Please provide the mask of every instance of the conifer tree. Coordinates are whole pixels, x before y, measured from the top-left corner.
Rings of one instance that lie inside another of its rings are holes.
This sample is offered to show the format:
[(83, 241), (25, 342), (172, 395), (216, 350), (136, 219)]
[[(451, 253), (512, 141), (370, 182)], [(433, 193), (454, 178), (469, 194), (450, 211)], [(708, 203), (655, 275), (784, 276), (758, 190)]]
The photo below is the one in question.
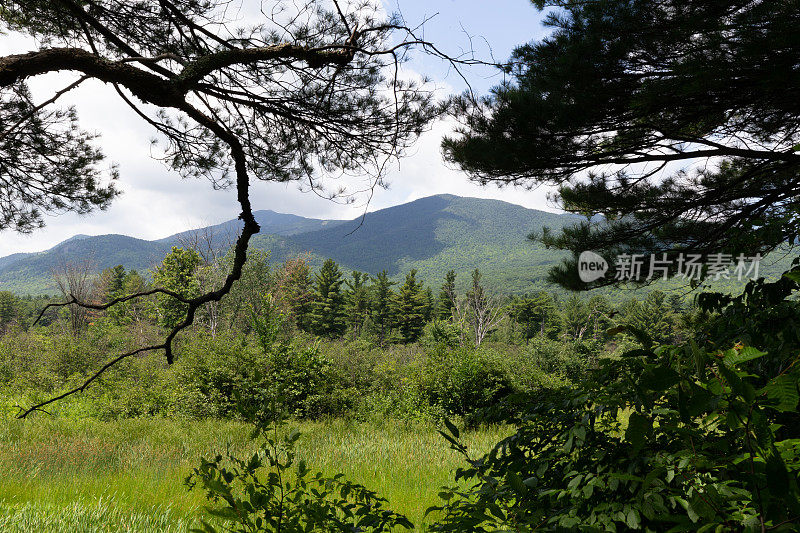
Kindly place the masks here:
[(577, 265), (580, 252), (593, 250), (614, 264), (619, 254), (643, 254), (647, 267), (667, 255), (672, 273), (678, 270), (680, 253), (761, 255), (800, 238), (800, 70), (796, 67), (800, 41), (800, 12), (796, 1), (620, 0), (589, 1), (535, 0), (537, 7), (551, 9), (545, 21), (552, 31), (543, 39), (518, 46), (509, 62), (503, 82), (477, 103), (467, 98), (452, 108), (462, 123), (456, 135), (444, 141), (444, 155), (480, 184), (548, 185), (557, 188), (554, 198), (566, 211), (587, 216), (586, 221), (535, 236), (547, 245), (574, 253), (550, 272), (551, 279), (572, 290), (619, 282), (613, 275), (587, 284), (579, 278)]
[(344, 333), (346, 326), (344, 315), (344, 299), (340, 289), (343, 282), (343, 276), (336, 262), (331, 259), (327, 259), (320, 270), (315, 276), (315, 290), (309, 318), (311, 331), (316, 334), (322, 336), (337, 337)]
[(384, 344), (391, 331), (395, 314), (394, 303), (394, 294), (391, 288), (395, 283), (389, 280), (387, 272), (384, 270), (373, 279), (372, 294), (372, 306), (371, 313), (378, 337), (378, 341), (381, 346)]
[(674, 307), (674, 301), (670, 301), (662, 291), (656, 290), (649, 293), (644, 300), (630, 300), (624, 308), (624, 321), (626, 325), (633, 327), (644, 333), (655, 342), (661, 344), (666, 344), (674, 342), (678, 317)]
[(423, 293), (425, 301), (424, 314), (425, 322), (430, 321), (434, 316), (436, 305), (436, 301), (433, 295), (432, 287), (427, 287)]
[[(107, 303), (125, 295), (125, 285), (126, 271), (123, 265), (116, 265), (118, 266), (108, 268), (102, 271), (97, 282), (99, 294), (103, 303)], [(121, 323), (125, 312), (124, 305), (117, 305), (107, 310), (107, 315), (117, 324)]]
[(438, 297), (436, 313), (438, 318), (443, 319), (448, 319), (452, 318), (455, 295), (455, 286), (456, 274), (454, 270), (449, 270), (445, 277), (445, 281), (441, 287)]
[(548, 328), (554, 326), (557, 322), (556, 309), (552, 297), (546, 292), (540, 291), (531, 295), (513, 299), (510, 306), (510, 313), (513, 320), (522, 326), (523, 330), (523, 336), (526, 342), (537, 334), (544, 335)]
[(310, 332), (310, 317), (311, 303), (313, 299), (312, 282), (310, 275), (311, 269), (304, 255), (288, 260), (284, 263), (283, 268), (276, 272), (275, 289), (276, 297), (282, 302), (285, 312), (292, 318), (299, 329)]
[(592, 339), (596, 341), (601, 339), (605, 331), (613, 325), (611, 318), (614, 312), (610, 303), (607, 298), (601, 295), (595, 295), (589, 299), (587, 305), (589, 309), (590, 317), (590, 331)]
[(111, 301), (123, 295), (126, 271), (123, 265), (118, 265), (106, 269), (101, 272), (99, 281), (101, 296), (104, 303)]
[(364, 323), (369, 315), (369, 297), (367, 285), (366, 285), (369, 278), (367, 274), (356, 271), (352, 271), (352, 278), (345, 281), (347, 288), (345, 295), (345, 321), (352, 332), (354, 337), (360, 337)]
[(582, 340), (583, 337), (590, 325), (590, 313), (585, 301), (580, 297), (575, 294), (566, 299), (559, 315), (562, 334), (565, 338), (575, 340)]
[(415, 341), (421, 336), (426, 320), (427, 299), (422, 288), (422, 283), (416, 280), (416, 269), (412, 269), (407, 275), (404, 283), (399, 289), (396, 298), (396, 322), (402, 342), (406, 343)]

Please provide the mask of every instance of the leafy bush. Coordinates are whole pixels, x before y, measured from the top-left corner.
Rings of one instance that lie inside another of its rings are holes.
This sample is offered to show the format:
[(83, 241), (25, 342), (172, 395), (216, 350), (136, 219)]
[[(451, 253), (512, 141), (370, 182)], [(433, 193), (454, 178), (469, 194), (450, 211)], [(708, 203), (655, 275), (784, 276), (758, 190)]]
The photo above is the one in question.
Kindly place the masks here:
[(420, 386), (429, 403), (438, 407), (447, 415), (464, 415), (492, 405), (505, 396), (512, 392), (511, 384), (498, 365), (489, 360), (482, 351), (467, 347), (449, 348), (439, 346), (430, 352), (420, 377)]
[[(413, 528), (408, 518), (385, 507), (387, 501), (365, 487), (348, 481), (340, 474), (328, 477), (319, 472), (313, 473), (303, 460), (297, 460), (295, 447), (300, 434), (295, 431), (280, 439), (278, 431), (279, 424), (262, 430), (258, 428), (254, 436), (264, 435), (263, 446), (249, 459), (240, 459), (228, 453), (225, 459), (219, 454), (212, 460), (201, 459), (200, 465), (185, 480), (190, 490), (198, 486), (205, 490), (208, 498), (215, 505), (208, 507), (209, 514), (225, 521), (225, 530), (233, 532), (257, 532), (296, 533), (315, 531), (381, 532)], [(216, 532), (217, 528), (203, 521), (201, 532)]]
[(584, 373), (589, 367), (597, 352), (591, 341), (564, 341), (552, 340), (538, 335), (532, 339), (526, 347), (526, 353), (532, 363), (542, 371), (549, 374), (558, 374), (569, 379), (580, 379)]
[(460, 344), (461, 330), (454, 324), (451, 321), (434, 319), (425, 326), (422, 341), (424, 345), (433, 348), (439, 346), (454, 348)]
[[(479, 459), (470, 458), (452, 424), (444, 437), (469, 460), (469, 467), (458, 470), (455, 478), (471, 488), (454, 487), (443, 491), (444, 504), (433, 509), (443, 514), (434, 531), (553, 530), (616, 530), (621, 529), (727, 531), (797, 530), (800, 513), (800, 433), (797, 427), (800, 387), (800, 345), (794, 332), (782, 331), (784, 352), (772, 355), (730, 340), (727, 349), (704, 349), (692, 340), (684, 345), (653, 347), (643, 338), (643, 347), (627, 352), (618, 359), (602, 359), (577, 387), (545, 392), (529, 397), (527, 414), (515, 435), (501, 441), (490, 453)], [(722, 315), (745, 311), (755, 323), (775, 309), (760, 307), (777, 288), (784, 299), (799, 287), (787, 277), (776, 284), (751, 283), (745, 300), (728, 301), (735, 309), (725, 308)]]
[(315, 345), (302, 346), (283, 340), (275, 340), (269, 344), (256, 347), (246, 344), (242, 338), (221, 335), (215, 338), (199, 337), (183, 348), (182, 358), (178, 362), (178, 379), (182, 404), (187, 415), (198, 417), (235, 417), (240, 409), (246, 406), (249, 411), (257, 410), (279, 399), (289, 413), (298, 418), (318, 418), (323, 416), (340, 414), (349, 408), (348, 396), (332, 366), (320, 353)]

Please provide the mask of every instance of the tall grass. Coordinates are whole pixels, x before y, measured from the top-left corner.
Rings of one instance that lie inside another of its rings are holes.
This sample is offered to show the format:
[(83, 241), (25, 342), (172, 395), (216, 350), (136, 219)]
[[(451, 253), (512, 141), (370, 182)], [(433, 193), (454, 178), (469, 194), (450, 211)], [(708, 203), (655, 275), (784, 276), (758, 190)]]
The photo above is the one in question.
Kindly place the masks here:
[[(249, 426), (231, 421), (181, 421), (161, 419), (141, 419), (110, 422), (40, 418), (26, 421), (0, 420), (0, 531), (183, 531), (203, 514), (204, 497), (199, 491), (188, 492), (182, 483), (190, 468), (198, 464), (199, 458), (229, 449), (242, 456), (252, 452), (256, 444), (249, 439)], [(339, 472), (387, 497), (393, 509), (409, 516), (417, 524), (422, 524), (425, 508), (436, 503), (439, 486), (452, 483), (452, 473), (463, 461), (430, 426), (388, 421), (380, 425), (340, 421), (293, 424), (304, 433), (297, 450), (312, 468), (331, 474)], [(476, 453), (483, 452), (508, 433), (508, 428), (492, 427), (465, 433), (465, 440)]]
[(38, 532), (44, 533), (79, 532), (98, 532), (176, 533), (187, 531), (191, 525), (192, 518), (176, 516), (169, 507), (157, 506), (145, 512), (138, 512), (122, 507), (117, 507), (114, 499), (99, 499), (91, 503), (75, 501), (63, 506), (29, 502), (25, 504), (10, 504), (0, 501), (0, 530), (7, 533)]

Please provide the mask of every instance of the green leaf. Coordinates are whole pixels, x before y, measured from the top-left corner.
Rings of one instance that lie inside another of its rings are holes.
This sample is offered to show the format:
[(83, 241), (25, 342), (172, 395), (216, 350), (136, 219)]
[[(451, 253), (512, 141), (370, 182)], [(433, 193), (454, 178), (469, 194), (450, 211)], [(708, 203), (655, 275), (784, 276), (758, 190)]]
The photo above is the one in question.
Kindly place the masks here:
[(571, 432), (567, 440), (564, 444), (562, 448), (563, 452), (568, 453), (572, 450), (574, 437), (572, 433)]
[(787, 496), (790, 488), (790, 477), (786, 467), (779, 453), (778, 454), (773, 445), (767, 449), (766, 458), (765, 472), (768, 485), (770, 490), (782, 495)]
[(800, 270), (794, 269), (792, 270), (784, 273), (783, 276), (799, 284), (800, 284)]
[(653, 391), (663, 391), (669, 389), (680, 381), (680, 376), (676, 371), (665, 365), (657, 367), (652, 367), (645, 370), (642, 374), (639, 380), (639, 384), (642, 388)]
[(640, 519), (638, 511), (632, 509), (628, 511), (625, 522), (631, 529), (639, 529), (640, 525)]
[(765, 386), (760, 392), (767, 395), (769, 399), (777, 403), (775, 409), (781, 411), (794, 411), (797, 407), (800, 396), (798, 389), (798, 381), (797, 376), (791, 375), (784, 375), (776, 378)]
[(625, 435), (625, 440), (629, 442), (633, 447), (632, 452), (634, 454), (641, 450), (645, 443), (648, 436), (652, 430), (652, 423), (650, 419), (634, 411), (630, 416), (628, 426)]
[(513, 472), (509, 472), (507, 477), (510, 485), (512, 488), (518, 495), (523, 496), (527, 493), (528, 489), (521, 479), (517, 474)]
[(445, 418), (444, 423), (446, 427), (455, 438), (457, 439), (461, 436), (458, 429), (449, 419)]
[(689, 518), (692, 522), (696, 523), (699, 517), (696, 511), (692, 508), (691, 504), (684, 499), (680, 497), (675, 497), (675, 499), (686, 511)]
[(748, 361), (762, 357), (767, 354), (747, 345), (739, 350), (728, 350), (725, 354), (723, 361), (729, 367)]

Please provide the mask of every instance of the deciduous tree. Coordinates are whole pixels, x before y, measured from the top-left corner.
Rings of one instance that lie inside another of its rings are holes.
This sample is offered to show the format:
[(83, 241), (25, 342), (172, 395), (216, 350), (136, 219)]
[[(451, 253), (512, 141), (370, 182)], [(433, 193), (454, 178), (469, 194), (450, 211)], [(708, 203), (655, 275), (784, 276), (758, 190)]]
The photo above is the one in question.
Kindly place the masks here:
[[(197, 275), (197, 271), (202, 262), (200, 256), (195, 250), (172, 247), (171, 251), (153, 273), (153, 281), (156, 286), (165, 289), (169, 294), (158, 294), (159, 323), (163, 326), (169, 328), (174, 328), (183, 320), (187, 307), (185, 300), (190, 299), (199, 294), (201, 289)], [(180, 298), (175, 298), (171, 294), (175, 294)]]
[(497, 297), (493, 294), (488, 293), (481, 284), (481, 275), (478, 269), (475, 269), (472, 274), (472, 283), (466, 297), (467, 304), (475, 336), (475, 343), (478, 347), (492, 330), (498, 326), (504, 315), (503, 310)]

